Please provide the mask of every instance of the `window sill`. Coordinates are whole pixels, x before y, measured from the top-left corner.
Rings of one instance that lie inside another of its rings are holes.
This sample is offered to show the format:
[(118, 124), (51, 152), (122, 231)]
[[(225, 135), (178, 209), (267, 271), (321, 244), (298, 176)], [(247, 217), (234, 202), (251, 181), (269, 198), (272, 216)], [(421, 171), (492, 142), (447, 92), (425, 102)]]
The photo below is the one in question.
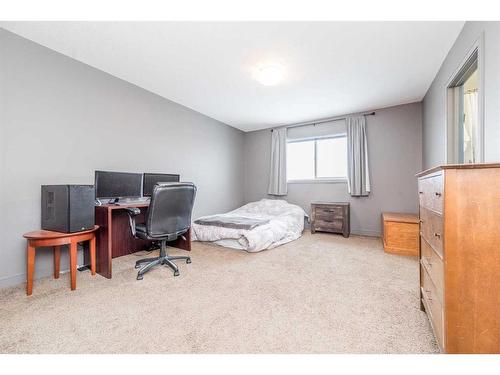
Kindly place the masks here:
[(319, 179), (299, 180), (291, 180), (287, 181), (287, 184), (323, 184), (342, 183), (346, 183), (347, 185), (347, 179), (345, 178), (336, 178), (332, 179)]

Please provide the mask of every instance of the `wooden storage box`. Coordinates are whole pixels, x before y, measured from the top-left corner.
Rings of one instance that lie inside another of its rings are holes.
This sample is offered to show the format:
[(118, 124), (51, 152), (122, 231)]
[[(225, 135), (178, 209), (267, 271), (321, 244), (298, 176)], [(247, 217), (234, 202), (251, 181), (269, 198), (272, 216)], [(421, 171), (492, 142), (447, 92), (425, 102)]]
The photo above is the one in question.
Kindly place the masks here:
[(404, 255), (419, 256), (419, 220), (418, 215), (413, 214), (395, 213), (382, 213), (383, 227), (383, 240), (384, 250), (389, 253)]

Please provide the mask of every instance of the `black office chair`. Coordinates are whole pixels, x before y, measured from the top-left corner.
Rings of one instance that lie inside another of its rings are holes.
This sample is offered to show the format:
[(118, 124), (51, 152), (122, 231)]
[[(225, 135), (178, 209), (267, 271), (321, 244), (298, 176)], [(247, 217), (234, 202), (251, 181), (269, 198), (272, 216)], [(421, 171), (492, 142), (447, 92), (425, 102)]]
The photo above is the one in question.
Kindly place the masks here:
[(170, 266), (174, 272), (174, 276), (179, 276), (179, 271), (177, 266), (172, 260), (186, 260), (186, 263), (191, 263), (190, 257), (186, 256), (168, 256), (166, 249), (166, 242), (175, 240), (179, 237), (184, 238), (183, 234), (187, 232), (191, 225), (191, 216), (196, 193), (196, 186), (191, 183), (163, 183), (155, 185), (148, 210), (146, 214), (146, 222), (143, 224), (135, 224), (135, 218), (141, 211), (137, 208), (128, 208), (131, 229), (134, 236), (141, 239), (161, 242), (159, 257), (137, 260), (135, 268), (143, 267), (138, 271), (137, 280), (142, 280), (145, 273), (155, 266), (160, 264)]

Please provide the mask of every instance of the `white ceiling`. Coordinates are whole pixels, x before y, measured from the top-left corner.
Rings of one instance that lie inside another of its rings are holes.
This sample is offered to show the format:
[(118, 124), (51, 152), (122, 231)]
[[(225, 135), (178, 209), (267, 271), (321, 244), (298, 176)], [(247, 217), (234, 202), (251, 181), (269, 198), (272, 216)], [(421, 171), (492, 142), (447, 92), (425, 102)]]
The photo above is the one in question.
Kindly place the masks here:
[[(357, 112), (417, 101), (422, 99), (461, 29), (464, 22), (13, 22), (1, 22), (1, 26), (15, 33), (230, 125), (245, 131)], [(263, 86), (252, 78), (252, 68), (261, 63), (278, 63), (286, 68), (286, 76), (282, 83), (275, 86)]]

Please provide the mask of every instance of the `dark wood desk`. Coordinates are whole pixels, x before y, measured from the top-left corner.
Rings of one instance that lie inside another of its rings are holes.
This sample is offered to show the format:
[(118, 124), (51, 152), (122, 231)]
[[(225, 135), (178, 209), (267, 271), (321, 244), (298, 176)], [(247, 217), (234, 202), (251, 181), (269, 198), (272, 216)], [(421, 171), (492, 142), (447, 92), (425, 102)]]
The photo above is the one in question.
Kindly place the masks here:
[[(138, 223), (145, 221), (145, 214), (149, 205), (147, 202), (146, 204), (117, 205), (109, 204), (95, 207), (95, 223), (101, 228), (97, 233), (97, 263), (96, 267), (99, 274), (107, 278), (112, 278), (112, 259), (139, 251), (147, 249), (152, 241), (141, 240), (133, 237), (129, 223), (129, 218), (125, 208), (130, 207), (136, 207), (141, 210), (141, 214), (135, 218)], [(186, 240), (180, 238), (167, 244), (170, 246), (189, 251), (191, 250), (191, 233), (190, 230), (185, 234)], [(85, 258), (85, 264), (89, 264), (89, 259)]]

